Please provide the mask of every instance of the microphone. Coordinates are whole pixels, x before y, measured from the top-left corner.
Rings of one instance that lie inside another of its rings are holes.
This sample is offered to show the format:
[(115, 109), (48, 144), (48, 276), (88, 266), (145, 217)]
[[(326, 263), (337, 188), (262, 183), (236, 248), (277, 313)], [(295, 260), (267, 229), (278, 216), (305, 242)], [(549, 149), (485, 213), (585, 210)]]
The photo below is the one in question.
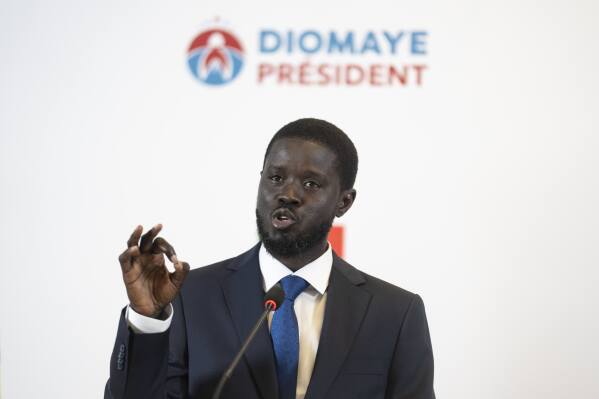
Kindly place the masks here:
[(238, 363), (261, 326), (266, 319), (270, 311), (276, 311), (282, 304), (285, 298), (285, 294), (283, 289), (280, 284), (276, 284), (265, 294), (264, 301), (264, 311), (243, 343), (241, 348), (221, 377), (212, 397), (212, 399), (219, 399), (223, 388), (225, 384), (231, 376)]

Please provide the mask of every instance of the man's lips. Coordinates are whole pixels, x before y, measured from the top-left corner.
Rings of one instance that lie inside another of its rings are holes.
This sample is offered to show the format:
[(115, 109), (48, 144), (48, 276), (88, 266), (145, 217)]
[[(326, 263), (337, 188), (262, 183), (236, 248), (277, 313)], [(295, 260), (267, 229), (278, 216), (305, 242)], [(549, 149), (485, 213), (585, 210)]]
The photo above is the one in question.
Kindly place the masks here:
[(272, 213), (272, 224), (274, 228), (278, 230), (282, 230), (286, 229), (292, 225), (296, 223), (297, 219), (293, 212), (286, 208), (279, 208)]

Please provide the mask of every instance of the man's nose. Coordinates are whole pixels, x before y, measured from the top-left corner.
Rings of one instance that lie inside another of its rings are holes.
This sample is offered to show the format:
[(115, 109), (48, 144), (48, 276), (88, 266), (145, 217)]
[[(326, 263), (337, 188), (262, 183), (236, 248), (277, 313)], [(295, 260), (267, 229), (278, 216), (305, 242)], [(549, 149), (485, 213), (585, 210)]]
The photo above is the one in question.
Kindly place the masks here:
[(301, 202), (301, 197), (300, 188), (298, 188), (296, 183), (292, 182), (288, 182), (290, 183), (283, 185), (281, 192), (279, 194), (277, 199), (280, 205), (299, 205)]

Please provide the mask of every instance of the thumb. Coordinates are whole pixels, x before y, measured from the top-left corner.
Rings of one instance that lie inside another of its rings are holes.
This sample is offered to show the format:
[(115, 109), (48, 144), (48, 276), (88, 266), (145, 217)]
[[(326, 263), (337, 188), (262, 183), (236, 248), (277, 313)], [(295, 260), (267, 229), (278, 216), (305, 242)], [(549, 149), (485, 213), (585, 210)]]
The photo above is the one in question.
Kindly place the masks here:
[(185, 262), (177, 261), (174, 265), (175, 270), (169, 275), (172, 283), (179, 289), (180, 289), (190, 269), (189, 263)]

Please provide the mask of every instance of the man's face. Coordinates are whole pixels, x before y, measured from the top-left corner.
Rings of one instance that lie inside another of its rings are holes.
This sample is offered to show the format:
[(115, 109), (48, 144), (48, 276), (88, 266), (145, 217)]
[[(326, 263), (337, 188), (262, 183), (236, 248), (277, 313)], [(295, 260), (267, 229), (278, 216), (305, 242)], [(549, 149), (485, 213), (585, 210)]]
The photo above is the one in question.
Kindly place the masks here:
[(272, 146), (264, 165), (259, 186), (256, 214), (259, 234), (267, 250), (274, 255), (287, 256), (296, 255), (326, 240), (327, 235), (338, 209), (341, 193), (340, 180), (335, 163), (337, 159), (336, 154), (326, 147), (314, 142), (294, 138), (277, 140)]

